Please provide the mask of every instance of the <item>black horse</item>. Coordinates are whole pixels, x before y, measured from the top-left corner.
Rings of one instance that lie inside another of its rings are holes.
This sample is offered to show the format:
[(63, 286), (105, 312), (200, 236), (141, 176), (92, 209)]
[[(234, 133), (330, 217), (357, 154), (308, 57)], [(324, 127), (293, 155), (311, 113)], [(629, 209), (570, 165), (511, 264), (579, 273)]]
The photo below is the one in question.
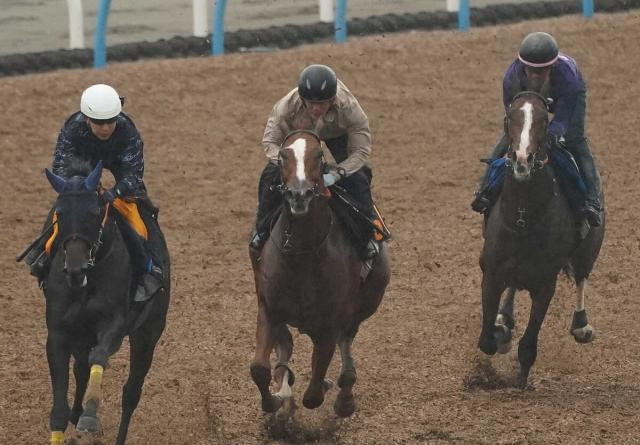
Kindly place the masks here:
[[(56, 245), (49, 275), (43, 286), (46, 302), (46, 318), (48, 333), (46, 349), (53, 389), (53, 404), (50, 416), (51, 444), (60, 445), (64, 442), (64, 433), (69, 421), (81, 432), (96, 432), (98, 408), (100, 402), (102, 374), (110, 356), (119, 349), (126, 334), (130, 337), (130, 369), (128, 379), (123, 389), (122, 414), (116, 445), (125, 443), (131, 416), (139, 401), (145, 377), (151, 365), (155, 346), (164, 329), (170, 294), (169, 258), (165, 243), (156, 221), (146, 221), (150, 233), (155, 232), (156, 242), (163, 253), (164, 288), (146, 303), (134, 303), (131, 296), (134, 289), (130, 256), (118, 226), (122, 221), (97, 192), (102, 170), (101, 162), (91, 171), (90, 167), (79, 168), (75, 177), (64, 179), (46, 170), (47, 179), (59, 195), (55, 205)], [(76, 389), (73, 406), (70, 411), (67, 399), (70, 355), (74, 356), (74, 370)]]
[[(549, 148), (546, 136), (548, 120), (547, 102), (543, 96), (531, 90), (516, 94), (508, 110), (506, 127), (510, 142), (506, 163), (505, 179), (501, 195), (485, 221), (484, 236), (485, 240), (480, 262), (483, 273), (482, 286), (483, 323), (478, 346), (486, 354), (493, 355), (496, 351), (505, 352), (509, 349), (514, 322), (513, 317), (513, 298), (517, 289), (529, 290), (532, 302), (528, 325), (519, 343), (518, 356), (520, 365), (517, 386), (526, 387), (530, 369), (536, 360), (538, 335), (550, 302), (555, 292), (558, 273), (563, 269), (574, 276), (577, 287), (577, 305), (570, 331), (578, 342), (590, 342), (593, 337), (592, 327), (588, 324), (584, 302), (584, 294), (586, 283), (602, 245), (606, 224), (592, 229), (585, 235), (579, 229), (584, 222), (576, 216), (558, 183), (556, 174), (548, 162)], [(507, 295), (500, 306), (501, 295), (508, 288)]]

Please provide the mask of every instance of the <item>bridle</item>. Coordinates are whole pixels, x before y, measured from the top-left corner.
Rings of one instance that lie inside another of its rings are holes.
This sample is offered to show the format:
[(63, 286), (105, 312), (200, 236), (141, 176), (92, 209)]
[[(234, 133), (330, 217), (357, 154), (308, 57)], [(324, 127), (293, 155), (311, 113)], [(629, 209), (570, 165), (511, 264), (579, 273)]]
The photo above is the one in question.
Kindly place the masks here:
[[(509, 115), (511, 112), (513, 105), (518, 98), (525, 96), (532, 96), (540, 100), (544, 106), (545, 110), (549, 113), (549, 102), (544, 96), (537, 92), (528, 90), (517, 93), (513, 98), (509, 106), (509, 111), (505, 119), (505, 133), (509, 136), (509, 121), (510, 123)], [(537, 171), (541, 170), (548, 161), (548, 156), (545, 152), (542, 157), (540, 150), (536, 150), (532, 155), (532, 166), (530, 171), (532, 176)], [(513, 147), (510, 141), (505, 162), (505, 167), (511, 167), (512, 165), (511, 155), (513, 154)]]
[[(312, 136), (317, 141), (320, 146), (321, 142), (320, 136), (315, 132), (311, 130), (301, 129), (295, 130), (288, 133), (281, 145), (281, 150), (284, 149), (285, 142), (292, 136), (298, 134), (306, 134)], [(284, 195), (289, 189), (286, 184), (282, 175), (282, 157), (279, 153), (278, 160), (278, 165), (280, 172), (280, 184), (271, 187), (271, 189), (279, 192)], [(312, 191), (314, 198), (325, 196), (325, 188), (321, 186), (319, 182), (314, 182), (314, 183), (310, 190)], [(321, 166), (321, 171), (324, 172), (327, 165), (323, 154), (322, 153)]]
[[(93, 267), (96, 263), (96, 256), (100, 247), (103, 245), (103, 239), (104, 229), (108, 218), (110, 206), (110, 202), (105, 202), (104, 208), (104, 212), (96, 240), (93, 242), (81, 233), (74, 233), (70, 234), (63, 239), (61, 244), (64, 249), (67, 241), (78, 239), (85, 241), (90, 246), (89, 257), (87, 264), (88, 267)], [(85, 195), (93, 192), (79, 191), (75, 191), (73, 192), (68, 192), (64, 194), (65, 197), (70, 196), (78, 196)]]

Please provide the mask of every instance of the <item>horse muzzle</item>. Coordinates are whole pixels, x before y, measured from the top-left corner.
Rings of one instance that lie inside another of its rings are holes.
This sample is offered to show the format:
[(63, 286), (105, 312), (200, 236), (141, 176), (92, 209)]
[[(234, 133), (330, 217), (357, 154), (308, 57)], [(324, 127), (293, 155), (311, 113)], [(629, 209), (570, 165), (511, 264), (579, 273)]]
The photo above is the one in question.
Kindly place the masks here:
[(516, 160), (512, 165), (513, 170), (514, 178), (518, 181), (524, 182), (529, 180), (531, 176), (532, 164), (526, 161)]
[(90, 263), (91, 249), (89, 245), (86, 241), (79, 239), (70, 239), (64, 246), (64, 252), (65, 256), (64, 265), (64, 271), (66, 275), (67, 284), (72, 288), (84, 288), (87, 284), (87, 273)]
[(315, 196), (314, 192), (309, 188), (305, 190), (296, 191), (288, 190), (284, 193), (284, 197), (288, 204), (293, 217), (303, 216), (307, 214), (309, 210), (311, 201)]

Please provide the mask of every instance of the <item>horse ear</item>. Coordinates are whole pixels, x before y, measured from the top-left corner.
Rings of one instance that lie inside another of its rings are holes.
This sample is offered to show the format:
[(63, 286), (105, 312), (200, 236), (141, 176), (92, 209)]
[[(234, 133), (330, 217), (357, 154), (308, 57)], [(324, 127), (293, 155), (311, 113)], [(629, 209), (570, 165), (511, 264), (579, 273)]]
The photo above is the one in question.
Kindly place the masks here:
[(46, 176), (53, 188), (58, 194), (62, 193), (65, 187), (66, 183), (65, 179), (53, 173), (46, 168), (45, 167), (45, 172)]
[(100, 181), (102, 171), (103, 167), (102, 161), (99, 161), (96, 166), (93, 170), (85, 180), (85, 186), (87, 190), (91, 191), (95, 191)]

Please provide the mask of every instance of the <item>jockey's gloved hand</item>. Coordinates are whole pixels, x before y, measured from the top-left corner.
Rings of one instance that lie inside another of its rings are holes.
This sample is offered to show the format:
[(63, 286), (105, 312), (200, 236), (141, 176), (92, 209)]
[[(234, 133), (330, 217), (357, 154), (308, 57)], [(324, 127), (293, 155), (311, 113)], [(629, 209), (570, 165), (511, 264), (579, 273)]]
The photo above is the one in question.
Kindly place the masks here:
[(103, 192), (103, 197), (107, 202), (112, 203), (119, 195), (118, 190), (114, 187)]
[(565, 140), (563, 136), (560, 136), (552, 133), (548, 133), (547, 138), (549, 146), (552, 149), (564, 149), (565, 147)]
[(327, 173), (323, 174), (324, 185), (328, 187), (336, 183), (340, 178), (340, 176), (336, 173)]

